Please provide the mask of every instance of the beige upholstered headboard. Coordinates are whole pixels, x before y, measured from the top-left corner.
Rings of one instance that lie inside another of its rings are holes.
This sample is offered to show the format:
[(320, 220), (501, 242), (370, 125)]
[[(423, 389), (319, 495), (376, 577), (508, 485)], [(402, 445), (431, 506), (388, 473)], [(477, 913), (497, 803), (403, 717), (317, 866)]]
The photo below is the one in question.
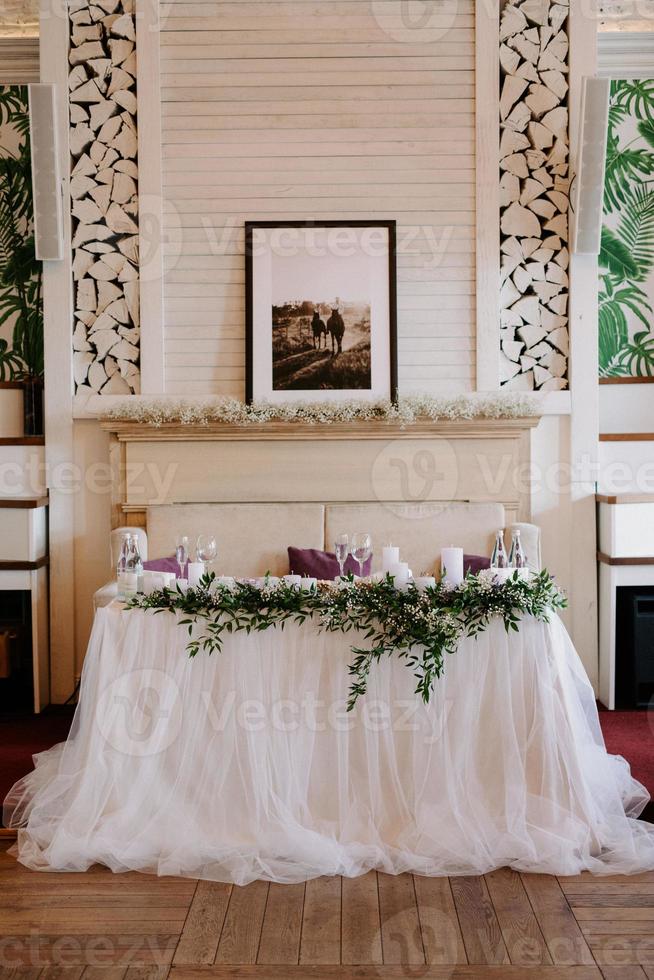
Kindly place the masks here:
[[(287, 545), (332, 550), (337, 533), (366, 530), (372, 533), (374, 551), (373, 570), (380, 570), (382, 545), (390, 542), (397, 545), (416, 575), (437, 567), (441, 548), (454, 543), (468, 553), (490, 555), (496, 529), (504, 527), (505, 511), (500, 503), (391, 503), (375, 502), (346, 504), (290, 503), (222, 503), (161, 505), (147, 508), (148, 551), (151, 558), (173, 554), (177, 534), (187, 534), (192, 544), (199, 533), (214, 533), (218, 541), (218, 558), (214, 566), (220, 573), (241, 576), (259, 576), (268, 571), (277, 575), (288, 573)], [(540, 542), (538, 529), (532, 524), (521, 524), (523, 542), (531, 567), (540, 568)]]
[(194, 503), (148, 507), (147, 512), (147, 528), (149, 553), (152, 558), (173, 554), (177, 534), (188, 534), (192, 549), (198, 534), (214, 533), (217, 539), (219, 553), (214, 566), (220, 573), (246, 577), (263, 575), (268, 571), (277, 576), (288, 573), (287, 547), (291, 544), (298, 544), (303, 547), (323, 549), (325, 509), (322, 504), (211, 503), (205, 504)]

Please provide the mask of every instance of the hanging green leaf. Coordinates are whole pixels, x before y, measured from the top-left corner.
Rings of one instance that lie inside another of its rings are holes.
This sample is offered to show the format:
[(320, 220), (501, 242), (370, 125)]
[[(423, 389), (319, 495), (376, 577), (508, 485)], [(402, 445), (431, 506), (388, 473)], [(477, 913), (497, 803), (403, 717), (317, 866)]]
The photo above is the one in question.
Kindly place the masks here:
[(651, 320), (652, 308), (648, 301), (648, 295), (632, 283), (624, 286), (615, 292), (614, 297), (615, 301), (628, 308), (642, 323), (649, 331), (651, 324)]
[(598, 345), (600, 376), (606, 376), (610, 369), (612, 363), (628, 341), (628, 328), (626, 316), (620, 303), (615, 299), (600, 293), (600, 299), (598, 313)]
[(600, 266), (608, 269), (612, 274), (620, 279), (637, 279), (639, 272), (639, 266), (626, 245), (618, 238), (616, 234), (607, 227), (602, 227), (600, 252), (598, 261)]
[(20, 371), (22, 366), (19, 358), (12, 349), (10, 349), (7, 340), (0, 338), (0, 382), (4, 382), (16, 376)]
[(642, 282), (649, 276), (654, 267), (654, 190), (650, 190), (647, 185), (639, 184), (633, 188), (631, 195), (624, 207), (622, 217), (615, 233), (617, 238), (626, 246), (639, 269), (637, 280)]
[(604, 212), (609, 213), (622, 207), (629, 198), (633, 190), (633, 185), (648, 178), (654, 177), (654, 154), (643, 148), (626, 147), (620, 150), (616, 139), (608, 143), (605, 173), (604, 200)]
[(616, 105), (625, 108), (629, 114), (641, 119), (647, 119), (654, 122), (654, 79), (633, 79), (629, 80), (621, 79), (611, 82), (611, 101)]
[(654, 376), (654, 336), (647, 330), (635, 334), (632, 342), (626, 344), (620, 351), (617, 359), (620, 366), (624, 368), (629, 375), (642, 377), (643, 376), (650, 377)]
[(616, 139), (615, 130), (627, 117), (629, 113), (627, 108), (611, 101), (609, 105), (608, 116), (608, 137), (609, 141)]
[(28, 93), (27, 86), (0, 86), (0, 125), (10, 124), (15, 127), (18, 125), (19, 131), (24, 132), (24, 120), (27, 120), (27, 125), (29, 129), (29, 120)]

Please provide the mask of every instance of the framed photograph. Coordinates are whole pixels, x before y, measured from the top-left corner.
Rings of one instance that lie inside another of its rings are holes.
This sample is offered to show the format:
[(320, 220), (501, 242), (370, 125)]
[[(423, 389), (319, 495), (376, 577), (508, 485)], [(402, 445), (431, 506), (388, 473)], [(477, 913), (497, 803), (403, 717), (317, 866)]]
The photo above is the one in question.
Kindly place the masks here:
[(331, 221), (245, 222), (246, 291), (246, 401), (324, 401), (397, 399), (396, 283), (395, 220), (359, 221)]

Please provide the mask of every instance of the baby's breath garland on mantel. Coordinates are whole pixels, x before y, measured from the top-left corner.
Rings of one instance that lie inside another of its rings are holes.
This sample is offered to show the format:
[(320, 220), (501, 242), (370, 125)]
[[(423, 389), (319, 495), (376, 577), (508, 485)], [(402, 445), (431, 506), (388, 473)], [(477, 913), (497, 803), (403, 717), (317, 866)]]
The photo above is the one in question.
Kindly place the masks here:
[(207, 425), (211, 423), (220, 423), (241, 426), (280, 422), (328, 425), (343, 423), (378, 421), (408, 425), (419, 420), (431, 420), (512, 419), (537, 416), (542, 413), (538, 400), (514, 394), (475, 397), (462, 395), (454, 398), (437, 398), (425, 395), (401, 397), (397, 402), (387, 401), (369, 402), (353, 399), (340, 402), (286, 402), (274, 404), (263, 402), (245, 403), (233, 398), (217, 398), (190, 400), (137, 398), (131, 397), (123, 399), (109, 408), (103, 417), (111, 421), (139, 422), (156, 426), (167, 424)]
[(240, 631), (257, 632), (291, 621), (300, 624), (313, 617), (318, 630), (349, 632), (355, 629), (368, 646), (351, 646), (354, 658), (348, 669), (352, 679), (347, 706), (350, 711), (365, 692), (370, 669), (383, 657), (395, 655), (403, 659), (416, 677), (416, 691), (427, 704), (437, 678), (443, 673), (445, 655), (455, 653), (460, 639), (481, 633), (493, 618), (501, 618), (507, 631), (518, 630), (521, 616), (531, 616), (546, 622), (551, 611), (565, 607), (567, 601), (546, 570), (534, 575), (527, 581), (518, 578), (517, 573), (502, 585), (496, 583), (490, 570), (467, 576), (462, 584), (454, 589), (442, 582), (421, 591), (412, 584), (405, 590), (396, 589), (390, 576), (380, 581), (356, 581), (350, 578), (339, 583), (321, 582), (309, 589), (298, 588), (283, 581), (244, 582), (216, 580), (213, 574), (204, 577), (198, 587), (186, 590), (164, 589), (130, 599), (127, 608), (181, 614), (180, 625), (187, 625), (190, 638), (187, 647), (190, 657), (221, 652), (224, 635)]

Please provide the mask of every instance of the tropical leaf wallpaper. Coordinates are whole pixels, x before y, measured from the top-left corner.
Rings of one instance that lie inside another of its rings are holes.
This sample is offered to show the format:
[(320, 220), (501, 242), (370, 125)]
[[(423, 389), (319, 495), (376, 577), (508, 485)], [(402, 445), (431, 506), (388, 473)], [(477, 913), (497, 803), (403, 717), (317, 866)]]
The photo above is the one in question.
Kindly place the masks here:
[(0, 86), (0, 381), (40, 378), (43, 374), (43, 344), (42, 267), (35, 255), (29, 121), (28, 91), (26, 86)]
[(654, 377), (654, 80), (634, 80), (615, 80), (611, 82), (601, 244), (599, 260), (599, 378)]

